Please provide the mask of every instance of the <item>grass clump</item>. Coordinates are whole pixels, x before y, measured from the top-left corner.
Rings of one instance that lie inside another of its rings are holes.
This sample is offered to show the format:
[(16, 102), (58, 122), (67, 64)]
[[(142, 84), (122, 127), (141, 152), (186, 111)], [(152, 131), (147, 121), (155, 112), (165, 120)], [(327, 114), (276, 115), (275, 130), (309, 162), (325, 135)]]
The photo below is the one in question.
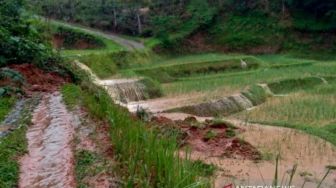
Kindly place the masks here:
[(200, 179), (200, 175), (194, 165), (187, 159), (181, 159), (177, 154), (178, 145), (175, 136), (165, 137), (160, 137), (158, 132), (142, 123), (131, 118), (126, 110), (114, 104), (111, 98), (105, 91), (98, 87), (87, 83), (80, 88), (72, 85), (71, 88), (81, 95), (76, 97), (81, 99), (81, 103), (87, 108), (92, 115), (103, 120), (107, 120), (110, 125), (110, 133), (112, 142), (117, 159), (120, 163), (118, 170), (121, 174), (124, 186), (129, 187), (185, 187), (189, 186), (196, 187), (208, 187), (207, 180)]
[(103, 159), (97, 154), (90, 151), (82, 150), (78, 151), (77, 151), (75, 155), (76, 161), (75, 171), (77, 183), (79, 188), (88, 188), (87, 182), (85, 182), (85, 178), (89, 177), (93, 177), (97, 175), (101, 172), (106, 168), (102, 162)]
[(14, 97), (1, 97), (0, 100), (0, 122), (3, 121), (6, 116), (10, 111), (14, 105), (16, 100), (15, 99)]
[(217, 137), (218, 134), (216, 134), (218, 133), (212, 130), (210, 130), (205, 133), (207, 134), (205, 134), (203, 139), (206, 141), (208, 141)]
[(79, 104), (81, 100), (77, 97), (81, 95), (80, 88), (79, 86), (71, 84), (66, 84), (61, 88), (62, 90), (63, 99), (65, 103), (68, 107), (73, 108), (78, 104)]
[(26, 130), (26, 126), (22, 126), (22, 127), (14, 131), (6, 137), (0, 140), (0, 146), (0, 187), (6, 188), (10, 188), (15, 187), (18, 185), (19, 174), (19, 170), (18, 157), (23, 155), (26, 151), (27, 146), (25, 134)]
[(90, 55), (86, 55), (80, 58), (80, 61), (88, 66), (98, 77), (102, 78), (106, 78), (115, 74), (116, 74), (118, 68), (116, 64), (110, 56), (112, 54), (88, 54)]
[(153, 98), (161, 97), (163, 94), (163, 93), (160, 83), (150, 78), (149, 78), (146, 77), (142, 79), (141, 82), (142, 83), (144, 84), (146, 88), (146, 92), (148, 96), (147, 97), (148, 99)]
[(193, 165), (197, 167), (196, 169), (200, 169), (202, 171), (198, 172), (203, 175), (201, 176), (209, 177), (213, 175), (214, 175), (214, 173), (217, 169), (217, 167), (215, 165), (211, 164), (207, 164), (201, 161), (201, 160), (197, 160), (193, 162)]
[(251, 101), (254, 106), (258, 105), (266, 101), (266, 100), (268, 96), (267, 92), (265, 90), (262, 86), (258, 85), (252, 85), (247, 91), (243, 91), (242, 94)]

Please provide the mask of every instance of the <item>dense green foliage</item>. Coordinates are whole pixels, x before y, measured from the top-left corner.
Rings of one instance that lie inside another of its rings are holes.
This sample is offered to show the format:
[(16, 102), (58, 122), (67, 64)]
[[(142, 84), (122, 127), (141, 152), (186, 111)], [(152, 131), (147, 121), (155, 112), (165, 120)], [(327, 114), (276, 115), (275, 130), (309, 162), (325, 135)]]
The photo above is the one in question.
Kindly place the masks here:
[[(91, 0), (77, 1), (41, 1), (29, 0), (35, 7), (39, 7), (39, 13), (49, 17), (75, 22), (110, 30), (118, 30), (128, 33), (156, 37), (156, 44), (161, 44), (161, 48), (168, 48), (175, 51), (180, 51), (184, 50), (178, 47), (193, 35), (199, 33), (203, 33), (204, 42), (214, 47), (210, 50), (246, 51), (257, 53), (262, 53), (284, 51), (295, 51), (304, 52), (308, 50), (334, 52), (335, 46), (330, 37), (335, 38), (333, 32), (336, 28), (336, 3), (331, 0), (324, 1), (312, 0), (305, 1), (301, 0), (240, 0), (236, 1), (230, 0), (178, 0), (166, 1), (162, 0), (140, 1), (130, 0), (126, 2), (114, 0), (109, 1), (105, 0), (95, 1)], [(191, 41), (194, 45), (199, 43)], [(200, 36), (195, 39), (200, 41)], [(183, 47), (188, 49), (188, 44)]]
[(46, 44), (40, 30), (41, 28), (36, 20), (33, 19), (25, 12), (23, 0), (1, 0), (0, 5), (0, 66), (13, 63), (34, 63), (42, 67), (46, 68), (50, 68), (49, 63), (52, 63), (54, 58), (52, 51), (48, 44)]

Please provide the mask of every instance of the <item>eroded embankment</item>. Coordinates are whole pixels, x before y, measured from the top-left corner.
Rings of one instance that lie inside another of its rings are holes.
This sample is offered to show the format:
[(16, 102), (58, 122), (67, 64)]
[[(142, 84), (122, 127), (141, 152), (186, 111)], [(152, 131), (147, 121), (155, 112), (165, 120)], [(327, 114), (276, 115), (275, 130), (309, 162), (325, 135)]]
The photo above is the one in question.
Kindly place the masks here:
[(271, 96), (272, 94), (270, 90), (266, 84), (260, 84), (251, 87), (246, 91), (217, 100), (181, 107), (169, 110), (166, 112), (182, 112), (199, 116), (211, 116), (224, 115), (228, 115), (252, 108), (252, 107), (260, 104), (266, 101), (267, 97)]
[(283, 96), (288, 93), (293, 92), (300, 90), (307, 89), (323, 84), (327, 84), (329, 82), (322, 77), (305, 77), (307, 78), (291, 79), (281, 80), (276, 82), (253, 85), (247, 90), (237, 94), (222, 98), (222, 99), (199, 103), (171, 109), (166, 112), (182, 112), (199, 116), (225, 116), (233, 114), (241, 111), (250, 109), (265, 102), (268, 97), (275, 96)]
[(28, 128), (26, 136), (28, 141), (28, 153), (20, 159), (20, 174), (19, 187), (76, 187), (74, 175), (74, 159), (72, 149), (72, 143), (74, 131), (74, 128), (71, 117), (66, 109), (65, 105), (63, 104), (61, 95), (57, 92), (51, 94), (47, 94), (42, 98), (40, 103), (34, 111), (32, 121), (32, 125)]

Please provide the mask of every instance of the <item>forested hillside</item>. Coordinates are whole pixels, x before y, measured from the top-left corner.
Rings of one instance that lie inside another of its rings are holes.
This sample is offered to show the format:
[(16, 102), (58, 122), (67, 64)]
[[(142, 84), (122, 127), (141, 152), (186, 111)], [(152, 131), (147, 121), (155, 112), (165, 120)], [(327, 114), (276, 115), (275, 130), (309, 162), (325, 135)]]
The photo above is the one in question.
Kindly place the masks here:
[(182, 51), (247, 51), (253, 53), (262, 53), (286, 51), (295, 51), (304, 52), (308, 50), (330, 52), (335, 50), (334, 40), (329, 40), (335, 38), (336, 20), (336, 2), (331, 0), (322, 1), (314, 0), (237, 0), (172, 0), (168, 1), (162, 0), (131, 0), (127, 1), (109, 0), (98, 0), (56, 1), (42, 1), (30, 0), (32, 8), (40, 14), (47, 17), (81, 24), (111, 31), (145, 37), (154, 37), (160, 40), (161, 47), (171, 49), (178, 45), (183, 45)]

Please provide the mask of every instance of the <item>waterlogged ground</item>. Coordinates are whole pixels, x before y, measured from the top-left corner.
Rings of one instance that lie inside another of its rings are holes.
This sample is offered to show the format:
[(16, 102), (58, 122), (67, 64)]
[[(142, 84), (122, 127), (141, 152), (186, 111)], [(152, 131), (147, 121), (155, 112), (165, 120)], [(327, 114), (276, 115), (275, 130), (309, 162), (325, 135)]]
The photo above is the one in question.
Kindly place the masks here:
[(33, 113), (32, 124), (28, 129), (26, 136), (28, 141), (28, 152), (20, 161), (21, 166), (20, 169), (20, 176), (19, 187), (76, 187), (74, 172), (74, 156), (72, 148), (72, 143), (74, 136), (74, 124), (72, 123), (72, 119), (62, 101), (61, 95), (57, 92), (45, 95), (41, 100), (39, 104)]
[[(217, 140), (215, 145), (211, 148), (207, 148), (207, 143), (198, 138), (198, 133), (193, 139), (189, 139), (192, 150), (191, 155), (192, 160), (201, 160), (209, 164), (213, 164), (219, 168), (215, 175), (214, 186), (220, 188), (232, 183), (236, 185), (272, 185), (275, 176), (276, 160), (277, 155), (279, 155), (278, 174), (278, 185), (287, 185), (289, 182), (291, 170), (297, 165), (291, 184), (300, 188), (305, 181), (305, 187), (310, 188), (315, 188), (326, 173), (326, 166), (336, 164), (336, 148), (329, 143), (321, 139), (296, 130), (291, 129), (243, 122), (239, 120), (227, 120), (241, 130), (237, 137), (248, 143), (259, 151), (261, 155), (261, 160), (253, 160), (249, 152), (252, 150), (245, 147), (241, 147), (231, 150), (232, 154), (217, 155), (220, 148), (228, 148), (227, 142), (222, 143)], [(331, 188), (336, 186), (336, 170), (327, 176), (321, 187)], [(175, 113), (161, 113), (157, 116), (169, 118), (173, 120), (182, 120), (190, 116), (189, 114)], [(211, 119), (210, 117), (196, 117), (200, 122)], [(239, 149), (245, 148), (244, 152)], [(215, 128), (211, 130), (217, 131)], [(206, 152), (204, 149), (211, 152)]]
[[(189, 137), (186, 143), (192, 148), (191, 157), (195, 160), (201, 160), (207, 163), (216, 165), (219, 170), (217, 170), (214, 181), (214, 186), (220, 188), (232, 183), (238, 185), (272, 185), (275, 178), (276, 158), (279, 157), (277, 181), (278, 185), (288, 185), (290, 182), (290, 175), (294, 174), (290, 184), (300, 187), (304, 184), (306, 188), (315, 188), (322, 179), (326, 172), (326, 166), (331, 165), (336, 165), (336, 152), (334, 146), (314, 136), (295, 130), (284, 128), (262, 125), (246, 123), (238, 120), (229, 120), (234, 125), (242, 131), (236, 136), (249, 144), (253, 147), (248, 147), (244, 144), (237, 147), (229, 154), (221, 149), (238, 143), (233, 139), (215, 138), (219, 142), (212, 143), (206, 143), (199, 135), (204, 136), (204, 132), (194, 131), (188, 131)], [(154, 116), (167, 118), (173, 120), (182, 120), (191, 115), (180, 113), (162, 113), (163, 111), (182, 106), (198, 103), (206, 96), (197, 93), (193, 95), (191, 94), (128, 103), (123, 105), (127, 106), (131, 112), (135, 112), (139, 106), (152, 112)], [(332, 171), (324, 180), (321, 187), (332, 188), (336, 186), (336, 172)], [(240, 155), (243, 153), (250, 153), (246, 150), (253, 151), (254, 148), (259, 151), (261, 156), (261, 160), (257, 160), (249, 155)], [(214, 117), (196, 117), (197, 120), (201, 122)], [(220, 135), (222, 134), (221, 130), (212, 129), (206, 131), (213, 131)], [(240, 150), (246, 148), (245, 152)], [(294, 168), (296, 173), (292, 173)]]

